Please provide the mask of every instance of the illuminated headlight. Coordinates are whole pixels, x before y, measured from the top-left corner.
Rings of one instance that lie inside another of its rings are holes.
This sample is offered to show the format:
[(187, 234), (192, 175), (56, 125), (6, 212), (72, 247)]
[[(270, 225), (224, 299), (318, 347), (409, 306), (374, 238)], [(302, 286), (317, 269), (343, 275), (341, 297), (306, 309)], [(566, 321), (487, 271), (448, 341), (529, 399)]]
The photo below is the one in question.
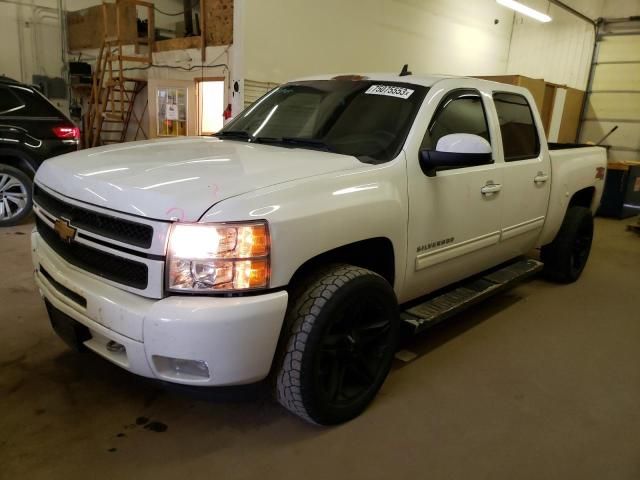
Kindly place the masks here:
[(185, 292), (223, 292), (264, 288), (268, 287), (270, 270), (269, 259), (270, 239), (266, 222), (250, 222), (244, 223), (209, 224), (196, 224), (176, 223), (171, 227), (167, 260), (167, 285), (169, 290)]

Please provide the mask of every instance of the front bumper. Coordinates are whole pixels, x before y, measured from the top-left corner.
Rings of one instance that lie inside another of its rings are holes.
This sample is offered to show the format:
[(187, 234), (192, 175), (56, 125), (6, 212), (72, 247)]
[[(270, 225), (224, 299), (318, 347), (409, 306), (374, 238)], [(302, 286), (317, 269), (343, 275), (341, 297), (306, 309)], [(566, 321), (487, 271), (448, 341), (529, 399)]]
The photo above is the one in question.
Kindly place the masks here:
[[(181, 384), (211, 386), (238, 385), (256, 382), (266, 377), (270, 370), (287, 306), (288, 295), (285, 291), (242, 297), (173, 296), (158, 300), (150, 299), (127, 292), (107, 284), (96, 277), (66, 263), (33, 231), (32, 236), (32, 254), (36, 283), (43, 297), (56, 309), (88, 328), (91, 338), (84, 341), (84, 345), (115, 364), (135, 374)], [(191, 361), (207, 367), (195, 374), (183, 365)], [(86, 306), (79, 302), (78, 298), (86, 299)], [(124, 347), (114, 349), (114, 343)]]

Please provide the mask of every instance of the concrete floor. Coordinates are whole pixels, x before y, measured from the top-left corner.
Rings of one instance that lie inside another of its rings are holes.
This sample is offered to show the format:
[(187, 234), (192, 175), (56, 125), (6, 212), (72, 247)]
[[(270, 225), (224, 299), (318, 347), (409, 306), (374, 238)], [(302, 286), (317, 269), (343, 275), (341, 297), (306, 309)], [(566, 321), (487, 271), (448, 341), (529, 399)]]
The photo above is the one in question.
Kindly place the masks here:
[[(117, 478), (237, 478), (498, 479), (640, 479), (640, 237), (625, 230), (626, 221), (598, 219), (594, 251), (582, 279), (574, 285), (558, 286), (535, 279), (474, 309), (404, 346), (419, 356), (409, 363), (397, 363), (376, 401), (358, 420), (335, 428), (319, 428), (304, 424), (264, 398), (249, 402), (222, 403), (165, 390), (143, 381), (94, 356), (73, 354), (53, 333), (32, 282), (28, 240), (31, 224), (0, 230), (0, 448), (0, 479)], [(157, 422), (169, 427), (163, 433), (135, 422)]]

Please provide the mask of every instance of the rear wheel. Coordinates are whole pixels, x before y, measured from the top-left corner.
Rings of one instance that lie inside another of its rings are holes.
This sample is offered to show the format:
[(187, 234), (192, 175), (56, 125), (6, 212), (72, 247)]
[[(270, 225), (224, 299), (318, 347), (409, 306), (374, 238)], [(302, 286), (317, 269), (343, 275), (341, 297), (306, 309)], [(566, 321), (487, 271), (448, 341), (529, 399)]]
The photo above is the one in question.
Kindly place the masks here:
[(314, 276), (291, 300), (287, 315), (288, 330), (285, 347), (280, 357), (275, 374), (276, 399), (290, 411), (308, 421), (324, 425), (342, 423), (359, 415), (373, 399), (382, 385), (389, 371), (397, 343), (399, 323), (395, 294), (387, 281), (375, 273), (362, 268), (346, 265), (336, 265)]
[(571, 283), (577, 280), (583, 271), (589, 256), (593, 235), (593, 218), (589, 208), (575, 206), (569, 208), (566, 214), (561, 228), (553, 242), (541, 248), (541, 258), (544, 264), (544, 273), (551, 279), (563, 283)]
[(0, 165), (0, 227), (15, 225), (28, 215), (32, 207), (32, 182), (30, 178), (20, 170), (6, 165)]

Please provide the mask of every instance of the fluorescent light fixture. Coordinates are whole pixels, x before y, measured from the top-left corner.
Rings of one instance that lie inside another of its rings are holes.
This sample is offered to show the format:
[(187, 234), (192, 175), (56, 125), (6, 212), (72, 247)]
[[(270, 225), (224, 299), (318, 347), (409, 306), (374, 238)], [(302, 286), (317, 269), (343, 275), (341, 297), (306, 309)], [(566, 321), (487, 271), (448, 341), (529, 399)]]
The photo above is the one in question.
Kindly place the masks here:
[(497, 3), (501, 5), (514, 10), (527, 16), (544, 23), (552, 21), (551, 17), (514, 0), (496, 0)]

